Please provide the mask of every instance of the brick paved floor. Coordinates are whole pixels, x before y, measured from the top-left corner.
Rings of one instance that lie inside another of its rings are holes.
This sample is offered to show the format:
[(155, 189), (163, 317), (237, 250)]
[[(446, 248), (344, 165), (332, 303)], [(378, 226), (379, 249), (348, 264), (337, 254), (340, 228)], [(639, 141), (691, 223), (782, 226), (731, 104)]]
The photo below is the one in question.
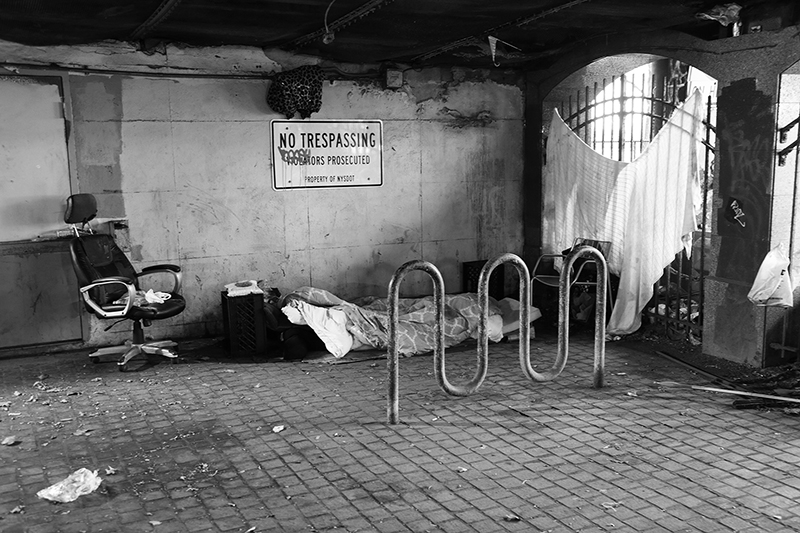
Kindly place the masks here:
[[(400, 359), (400, 425), (386, 424), (386, 366), (382, 359), (338, 365), (227, 358), (216, 345), (187, 351), (185, 364), (132, 365), (132, 371), (120, 374), (114, 364), (91, 365), (83, 352), (0, 360), (0, 440), (14, 435), (17, 444), (0, 446), (0, 532), (347, 532), (646, 531), (771, 532), (800, 531), (800, 446), (799, 419), (782, 411), (735, 410), (731, 406), (733, 396), (655, 385), (657, 379), (705, 385), (705, 378), (656, 355), (634, 351), (617, 342), (607, 344), (605, 388), (591, 388), (592, 340), (573, 337), (566, 369), (553, 383), (530, 383), (520, 371), (515, 344), (492, 345), (488, 378), (478, 392), (466, 398), (449, 397), (437, 388), (430, 355)], [(99, 472), (101, 487), (71, 503), (55, 504), (37, 497), (37, 492), (82, 467)], [(453, 352), (448, 357), (448, 379), (458, 383), (473, 375), (474, 351)], [(532, 342), (532, 357), (539, 371), (551, 367), (557, 347), (552, 337)]]

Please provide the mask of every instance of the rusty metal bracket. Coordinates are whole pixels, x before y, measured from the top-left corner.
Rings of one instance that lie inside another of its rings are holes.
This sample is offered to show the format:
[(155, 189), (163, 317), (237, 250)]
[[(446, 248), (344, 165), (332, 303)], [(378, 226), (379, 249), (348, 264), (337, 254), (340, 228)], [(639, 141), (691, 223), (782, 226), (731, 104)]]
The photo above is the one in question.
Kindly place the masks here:
[(785, 143), (788, 137), (788, 133), (796, 124), (800, 123), (800, 116), (784, 126), (778, 129), (779, 137), (779, 143)]
[(777, 153), (778, 159), (778, 166), (785, 166), (787, 157), (790, 152), (798, 146), (798, 140), (796, 140), (781, 150)]
[[(798, 138), (790, 144), (777, 152), (778, 162), (778, 166), (785, 166), (787, 157), (791, 151), (797, 147), (800, 140), (800, 131), (798, 131)], [(795, 125), (800, 124), (800, 115), (793, 120), (782, 127), (778, 128), (778, 142), (782, 144), (788, 141), (788, 133)]]

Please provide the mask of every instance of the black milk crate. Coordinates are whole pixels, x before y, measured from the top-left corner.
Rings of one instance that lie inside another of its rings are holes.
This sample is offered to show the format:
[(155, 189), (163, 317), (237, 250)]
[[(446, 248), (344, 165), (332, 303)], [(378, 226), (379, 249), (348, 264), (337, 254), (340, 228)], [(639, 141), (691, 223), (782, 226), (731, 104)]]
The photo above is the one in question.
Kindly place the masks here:
[(264, 311), (263, 294), (251, 294), (239, 296), (228, 296), (227, 291), (221, 293), (226, 346), (231, 356), (264, 354), (267, 349), (266, 327)]
[[(482, 268), (488, 262), (485, 260), (481, 260), (462, 263), (462, 292), (477, 293), (480, 273)], [(498, 301), (505, 297), (504, 265), (500, 264), (493, 270), (488, 283), (488, 295)]]

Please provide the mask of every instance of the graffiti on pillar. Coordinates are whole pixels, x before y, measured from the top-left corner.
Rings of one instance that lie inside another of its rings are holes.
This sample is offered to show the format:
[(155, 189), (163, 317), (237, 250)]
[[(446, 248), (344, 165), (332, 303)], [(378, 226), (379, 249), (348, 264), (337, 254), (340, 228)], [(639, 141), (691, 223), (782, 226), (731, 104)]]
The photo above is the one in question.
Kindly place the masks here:
[(719, 196), (725, 200), (718, 213), (718, 232), (721, 236), (717, 276), (747, 282), (752, 281), (769, 245), (771, 180), (775, 121), (772, 97), (758, 90), (754, 79), (746, 79), (732, 83), (721, 90), (718, 103), (719, 175)]
[(725, 214), (725, 219), (732, 223), (738, 223), (742, 228), (746, 227), (745, 215), (742, 202), (736, 198), (730, 197), (726, 201), (727, 208)]

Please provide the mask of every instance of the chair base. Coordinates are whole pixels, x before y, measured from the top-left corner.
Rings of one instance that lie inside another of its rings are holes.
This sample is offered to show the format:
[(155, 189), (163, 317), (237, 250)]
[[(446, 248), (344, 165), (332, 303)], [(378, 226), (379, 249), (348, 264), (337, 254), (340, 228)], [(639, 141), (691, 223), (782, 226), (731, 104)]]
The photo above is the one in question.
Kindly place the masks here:
[(123, 372), (127, 370), (127, 363), (132, 359), (140, 355), (157, 355), (171, 359), (173, 363), (178, 362), (178, 355), (175, 351), (168, 349), (177, 346), (176, 342), (169, 340), (163, 340), (154, 342), (140, 343), (136, 343), (128, 342), (124, 345), (101, 348), (89, 354), (90, 360), (94, 363), (100, 363), (100, 357), (116, 355), (122, 355), (117, 363), (119, 370)]

